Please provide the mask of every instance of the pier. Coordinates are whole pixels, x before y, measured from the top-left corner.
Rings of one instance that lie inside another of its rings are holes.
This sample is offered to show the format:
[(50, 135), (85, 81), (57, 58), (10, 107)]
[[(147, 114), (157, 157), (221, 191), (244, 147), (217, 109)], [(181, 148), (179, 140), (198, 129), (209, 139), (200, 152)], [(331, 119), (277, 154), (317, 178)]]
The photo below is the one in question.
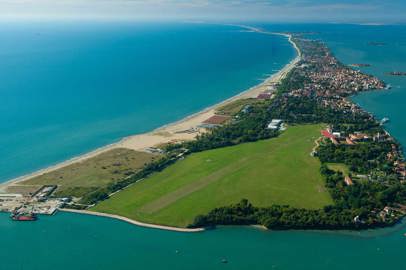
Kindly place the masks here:
[(50, 197), (56, 188), (56, 186), (45, 185), (41, 187), (31, 195), (27, 194), (18, 194), (6, 193), (0, 194), (0, 212), (7, 212), (11, 213), (11, 218), (14, 220), (35, 220), (37, 214), (46, 215), (53, 215), (58, 209), (64, 205), (67, 199), (65, 198), (52, 198)]

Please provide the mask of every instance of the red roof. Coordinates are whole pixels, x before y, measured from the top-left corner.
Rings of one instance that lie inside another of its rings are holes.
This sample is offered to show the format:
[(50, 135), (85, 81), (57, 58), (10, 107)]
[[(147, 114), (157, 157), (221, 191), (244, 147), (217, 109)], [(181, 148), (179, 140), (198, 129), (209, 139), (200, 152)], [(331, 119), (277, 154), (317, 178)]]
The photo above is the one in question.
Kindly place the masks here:
[(205, 120), (205, 121), (202, 122), (205, 124), (211, 124), (218, 125), (223, 123), (227, 121), (230, 117), (228, 116), (215, 115), (211, 117), (210, 118)]
[(335, 139), (335, 136), (328, 131), (326, 130), (322, 130), (321, 133), (324, 137), (331, 139)]
[(345, 182), (348, 186), (353, 185), (353, 181), (352, 180), (349, 176), (345, 176), (344, 182), (345, 180)]

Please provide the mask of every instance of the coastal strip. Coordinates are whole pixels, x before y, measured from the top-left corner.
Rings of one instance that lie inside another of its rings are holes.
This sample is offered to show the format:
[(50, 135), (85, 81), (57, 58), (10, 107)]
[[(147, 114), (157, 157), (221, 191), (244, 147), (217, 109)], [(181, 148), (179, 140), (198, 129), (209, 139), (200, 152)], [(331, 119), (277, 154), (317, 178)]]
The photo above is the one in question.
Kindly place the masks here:
[(60, 209), (60, 211), (65, 212), (90, 215), (104, 217), (115, 219), (129, 223), (134, 225), (148, 228), (165, 230), (169, 231), (193, 233), (198, 232), (202, 232), (206, 230), (203, 228), (181, 228), (168, 226), (152, 224), (145, 223), (141, 222), (121, 216), (117, 215), (98, 212), (89, 211), (85, 210), (79, 210), (69, 209), (63, 208), (65, 209)]
[(192, 129), (199, 125), (205, 120), (215, 115), (217, 109), (237, 100), (250, 98), (254, 98), (266, 90), (269, 85), (280, 82), (296, 65), (301, 59), (302, 55), (300, 50), (292, 40), (292, 35), (285, 33), (268, 32), (258, 28), (242, 25), (234, 25), (253, 32), (271, 35), (278, 35), (285, 36), (295, 49), (297, 53), (296, 57), (282, 69), (265, 80), (261, 83), (244, 91), (239, 94), (207, 108), (201, 111), (186, 117), (179, 121), (166, 125), (147, 133), (129, 136), (122, 139), (116, 143), (109, 144), (87, 153), (67, 160), (57, 164), (34, 172), (29, 174), (18, 177), (0, 184), (0, 191), (5, 190), (8, 186), (31, 179), (44, 174), (49, 173), (73, 164), (82, 162), (86, 160), (113, 149), (124, 148), (140, 151), (144, 151), (150, 147), (175, 141), (193, 140), (199, 133), (186, 133), (181, 131)]

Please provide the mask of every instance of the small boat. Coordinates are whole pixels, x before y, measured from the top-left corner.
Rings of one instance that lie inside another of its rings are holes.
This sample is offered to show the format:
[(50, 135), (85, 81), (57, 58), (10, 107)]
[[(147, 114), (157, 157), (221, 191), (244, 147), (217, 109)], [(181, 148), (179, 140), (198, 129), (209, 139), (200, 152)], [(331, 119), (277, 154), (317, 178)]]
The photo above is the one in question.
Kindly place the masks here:
[(381, 125), (382, 125), (389, 122), (391, 120), (389, 118), (385, 117), (380, 121)]
[(14, 212), (16, 213), (12, 213), (11, 216), (10, 216), (13, 221), (34, 221), (38, 219), (34, 213), (22, 213)]
[(389, 72), (388, 75), (395, 76), (406, 76), (406, 72), (399, 71), (395, 71), (393, 72)]
[(356, 63), (354, 64), (350, 64), (350, 66), (355, 67), (370, 67), (371, 65), (370, 64)]
[(228, 260), (224, 258), (223, 258), (221, 262), (225, 264), (228, 263)]
[(387, 84), (385, 88), (387, 90), (389, 90), (393, 87), (389, 84)]

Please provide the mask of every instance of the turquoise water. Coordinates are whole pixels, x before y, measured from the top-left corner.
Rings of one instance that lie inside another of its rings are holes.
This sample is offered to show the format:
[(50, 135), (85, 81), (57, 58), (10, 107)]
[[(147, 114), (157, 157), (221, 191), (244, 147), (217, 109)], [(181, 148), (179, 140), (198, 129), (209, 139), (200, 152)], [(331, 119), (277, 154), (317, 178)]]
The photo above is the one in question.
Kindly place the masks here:
[(295, 56), (295, 51), (283, 37), (243, 32), (237, 27), (194, 24), (83, 23), (24, 24), (2, 22), (0, 28), (0, 182), (59, 162), (116, 141), (125, 136), (148, 131), (167, 123), (175, 121), (236, 94), (258, 83), (271, 73), (281, 68)]
[[(137, 269), (161, 270), (166, 269), (289, 269), (308, 270), (341, 269), (384, 269), (388, 266), (394, 269), (404, 269), (404, 255), (406, 224), (387, 230), (358, 233), (300, 232), (273, 232), (241, 227), (222, 228), (206, 232), (188, 234), (141, 228), (122, 222), (106, 218), (75, 214), (59, 213), (53, 217), (44, 217), (33, 223), (24, 223), (12, 222), (5, 216), (0, 219), (0, 230), (8, 233), (2, 233), (2, 251), (0, 255), (1, 269), (28, 269), (32, 270), (51, 269), (94, 269), (103, 270), (118, 269), (122, 270)], [(227, 264), (222, 263), (223, 258), (227, 260)]]
[[(39, 221), (31, 223), (18, 223), (10, 221), (6, 214), (0, 214), (0, 231), (2, 242), (0, 256), (0, 269), (101, 269), (242, 269), (285, 269), (289, 270), (360, 269), (405, 269), (404, 252), (406, 248), (406, 222), (389, 229), (359, 232), (310, 232), (296, 231), (274, 232), (242, 227), (231, 227), (193, 234), (186, 234), (142, 228), (106, 218), (63, 213), (50, 217), (41, 217)], [(394, 68), (406, 72), (406, 26), (307, 25), (266, 25), (270, 30), (297, 31), (318, 31), (321, 38), (327, 42), (339, 59), (346, 63), (371, 63), (373, 67), (363, 69), (382, 78), (393, 86), (392, 91), (365, 93), (354, 98), (354, 100), (379, 117), (387, 116), (392, 120), (386, 127), (403, 145), (406, 145), (406, 126), (403, 107), (406, 99), (406, 77), (392, 77), (383, 75)], [(224, 31), (231, 35), (243, 35), (247, 33), (230, 33), (223, 28), (207, 26), (199, 29), (209, 35), (206, 30), (214, 36), (224, 36)], [(251, 35), (247, 37), (245, 48), (234, 48), (235, 51), (246, 50), (247, 58), (254, 55), (248, 45), (251, 38), (257, 38), (266, 43), (267, 38)], [(254, 82), (258, 75), (268, 69), (266, 65), (274, 63), (272, 59), (262, 64), (265, 69), (254, 72), (247, 85)], [(190, 88), (183, 88), (181, 104), (189, 104), (192, 95), (185, 97), (184, 93), (190, 93)], [(93, 93), (83, 101), (73, 99), (69, 102), (87, 102), (104, 97)], [(373, 47), (366, 45), (370, 41), (385, 41), (388, 45), (381, 47)], [(284, 47), (286, 51), (285, 59), (277, 62), (287, 62), (294, 52), (289, 47)], [(142, 125), (149, 122), (144, 115), (135, 129), (148, 128)], [(231, 61), (225, 61), (223, 65), (237, 65), (237, 56), (230, 56)], [(96, 39), (95, 43), (88, 43), (88, 53), (96, 45), (104, 42)], [(171, 107), (167, 114), (171, 114), (184, 108)], [(214, 101), (221, 93), (210, 89)], [(161, 106), (170, 101), (169, 93), (165, 101), (157, 100)], [(9, 131), (14, 126), (13, 121), (6, 121)], [(202, 79), (202, 84), (210, 86), (212, 82)], [(279, 39), (282, 46), (288, 46), (284, 39)], [(158, 124), (160, 117), (170, 117), (167, 115), (157, 114)], [(199, 46), (200, 51), (204, 46), (197, 42), (192, 46)], [(200, 101), (208, 101), (202, 92)], [(182, 34), (190, 33), (185, 25)], [(155, 112), (151, 109), (144, 111), (149, 113), (153, 116)], [(229, 44), (230, 38), (226, 41), (222, 39), (221, 44)], [(76, 29), (72, 35), (76, 35), (82, 31)], [(220, 263), (224, 258), (228, 260), (227, 264)], [(231, 78), (239, 80), (239, 76), (229, 76)], [(118, 125), (117, 130), (128, 127)], [(123, 36), (109, 33), (117, 38)], [(65, 104), (61, 101), (55, 108)], [(7, 113), (1, 105), (2, 114)], [(3, 80), (7, 81), (6, 76), (1, 75)], [(55, 102), (51, 89), (49, 93)], [(106, 121), (105, 132), (109, 130)], [(59, 121), (59, 117), (55, 116), (55, 122)], [(230, 46), (240, 47), (239, 43)], [(89, 35), (84, 27), (85, 36)], [(81, 48), (85, 44), (76, 44)], [(20, 153), (29, 153), (28, 149)], [(3, 106), (10, 103), (3, 101)], [(13, 82), (17, 85), (24, 82)], [(213, 54), (207, 53), (206, 58)], [(154, 91), (148, 91), (152, 96)], [(115, 111), (120, 116), (120, 110)], [(177, 95), (173, 91), (170, 95)], [(45, 102), (46, 106), (53, 106)], [(100, 128), (96, 133), (104, 130)], [(99, 57), (105, 53), (100, 52)]]

